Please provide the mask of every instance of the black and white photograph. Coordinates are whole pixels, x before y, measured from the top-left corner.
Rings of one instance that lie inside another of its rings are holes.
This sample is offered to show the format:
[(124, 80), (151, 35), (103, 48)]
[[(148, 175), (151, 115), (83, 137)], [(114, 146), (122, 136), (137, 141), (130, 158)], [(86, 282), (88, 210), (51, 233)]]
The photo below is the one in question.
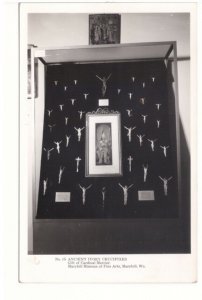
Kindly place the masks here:
[[(185, 260), (193, 254), (192, 215), (191, 165), (190, 161), (191, 141), (191, 124), (190, 105), (192, 96), (190, 79), (192, 10), (171, 10), (146, 12), (133, 10), (125, 12), (122, 5), (116, 12), (98, 9), (95, 13), (78, 11), (60, 10), (60, 4), (57, 12), (49, 11), (46, 5), (34, 7), (21, 5), (20, 13), (21, 49), (20, 56), (23, 61), (28, 46), (35, 45), (32, 49), (32, 80), (30, 84), (34, 85), (37, 77), (37, 94), (33, 94), (25, 101), (30, 101), (28, 125), (22, 122), (21, 133), (22, 145), (26, 145), (27, 160), (23, 155), (21, 163), (21, 174), (26, 180), (20, 183), (21, 190), (20, 203), (21, 215), (25, 217), (27, 226), (23, 228), (23, 217), (19, 226), (28, 240), (20, 245), (27, 245), (23, 252), (29, 257), (50, 257), (63, 256), (68, 262), (68, 272), (72, 271), (69, 262), (70, 256), (87, 257), (96, 257), (100, 260), (114, 258), (127, 260), (126, 266), (119, 261), (120, 268), (144, 268), (145, 277), (139, 274), (135, 278), (129, 277), (129, 281), (140, 282), (148, 282), (193, 281), (195, 277), (194, 273), (172, 276), (172, 268), (178, 261), (178, 254)], [(160, 270), (155, 279), (151, 278), (148, 271), (149, 259), (154, 254), (159, 260)], [(20, 279), (25, 282), (30, 278), (26, 271), (26, 262), (22, 260)], [(23, 79), (21, 85), (21, 107), (25, 107)], [(166, 255), (175, 255), (171, 264), (165, 259)], [(128, 281), (119, 273), (116, 281)], [(28, 76), (22, 63), (22, 76)], [(134, 262), (145, 260), (142, 267)], [(95, 281), (99, 282), (101, 276), (98, 271)], [(54, 278), (54, 274), (50, 274), (45, 281)], [(77, 279), (75, 272), (72, 279), (75, 283)], [(23, 30), (26, 19), (27, 32)], [(164, 268), (168, 268), (168, 272), (164, 275)], [(42, 272), (39, 278), (44, 278)], [(55, 281), (60, 280), (60, 274)]]

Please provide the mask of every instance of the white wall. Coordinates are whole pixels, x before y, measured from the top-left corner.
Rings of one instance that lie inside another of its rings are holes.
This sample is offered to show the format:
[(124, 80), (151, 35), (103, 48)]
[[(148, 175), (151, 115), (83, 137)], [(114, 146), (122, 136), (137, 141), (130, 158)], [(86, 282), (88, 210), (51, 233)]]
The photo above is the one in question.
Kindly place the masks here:
[(39, 47), (56, 47), (65, 46), (80, 45), (84, 45), (88, 44), (88, 14), (29, 14), (28, 21), (28, 43), (37, 45)]
[[(178, 53), (180, 56), (189, 55), (190, 51), (189, 46), (189, 14), (181, 14), (183, 13), (171, 14), (164, 13), (158, 14), (131, 14), (121, 14), (121, 43), (130, 43), (164, 41), (178, 41)], [(35, 44), (40, 47), (55, 47), (75, 45), (84, 45), (88, 44), (88, 38), (89, 16), (88, 14), (45, 14), (29, 14), (28, 25), (29, 23), (28, 32), (28, 43)]]
[(121, 21), (122, 25), (121, 32), (121, 42), (124, 43), (149, 42), (170, 41), (177, 41), (178, 53), (179, 56), (184, 56), (189, 55), (190, 51), (189, 46), (189, 39), (190, 41), (189, 32), (189, 14), (165, 14), (125, 14), (121, 15)]

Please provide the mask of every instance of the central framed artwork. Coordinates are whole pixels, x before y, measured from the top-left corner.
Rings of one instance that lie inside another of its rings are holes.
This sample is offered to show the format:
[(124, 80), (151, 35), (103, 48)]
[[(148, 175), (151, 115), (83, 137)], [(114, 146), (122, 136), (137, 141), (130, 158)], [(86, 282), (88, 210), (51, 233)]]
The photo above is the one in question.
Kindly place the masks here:
[(86, 113), (86, 160), (85, 173), (86, 177), (92, 177), (115, 176), (122, 176), (122, 153), (121, 148), (120, 117), (120, 113), (118, 112), (107, 113), (103, 114), (100, 109), (99, 112), (91, 113)]

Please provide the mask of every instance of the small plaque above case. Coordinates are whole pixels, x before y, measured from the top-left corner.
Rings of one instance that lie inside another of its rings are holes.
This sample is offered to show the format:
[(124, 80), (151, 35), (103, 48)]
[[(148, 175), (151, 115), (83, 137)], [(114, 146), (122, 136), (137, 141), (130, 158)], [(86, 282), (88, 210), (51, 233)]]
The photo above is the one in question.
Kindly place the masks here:
[(141, 201), (153, 201), (155, 200), (154, 191), (152, 190), (146, 190), (142, 191), (138, 191), (138, 200)]
[(70, 202), (70, 197), (71, 193), (69, 192), (56, 192), (55, 198), (55, 202)]
[(100, 107), (106, 106), (109, 106), (109, 99), (100, 99), (99, 98), (98, 103)]

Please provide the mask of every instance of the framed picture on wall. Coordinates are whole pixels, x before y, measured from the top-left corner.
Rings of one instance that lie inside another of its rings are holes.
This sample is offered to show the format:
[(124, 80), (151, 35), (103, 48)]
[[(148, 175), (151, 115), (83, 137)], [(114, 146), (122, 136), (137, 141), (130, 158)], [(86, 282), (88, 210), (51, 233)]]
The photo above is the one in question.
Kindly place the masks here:
[(86, 177), (90, 177), (92, 176), (96, 177), (111, 176), (122, 176), (121, 150), (121, 145), (120, 122), (120, 113), (116, 112), (114, 113), (109, 113), (105, 114), (99, 113), (87, 113), (86, 116)]
[(120, 43), (120, 15), (118, 14), (92, 14), (94, 15), (89, 15), (89, 44), (94, 44), (92, 45), (101, 44), (115, 44)]

